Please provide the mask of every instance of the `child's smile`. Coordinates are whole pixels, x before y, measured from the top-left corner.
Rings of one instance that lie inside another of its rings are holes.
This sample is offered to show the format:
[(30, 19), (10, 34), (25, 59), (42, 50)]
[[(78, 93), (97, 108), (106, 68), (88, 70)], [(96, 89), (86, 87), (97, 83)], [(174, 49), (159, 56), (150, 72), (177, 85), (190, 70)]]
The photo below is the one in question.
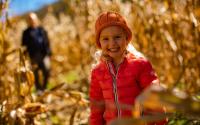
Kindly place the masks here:
[(111, 52), (111, 53), (115, 53), (119, 51), (120, 50), (119, 46), (118, 48), (111, 48), (107, 50)]
[(117, 48), (112, 48), (108, 49), (109, 51), (114, 52), (118, 52), (120, 48), (121, 47), (115, 47)]
[(123, 30), (124, 29), (118, 26), (110, 26), (105, 28), (104, 28), (101, 33), (100, 36), (100, 40), (101, 48), (103, 52), (103, 53), (111, 57), (116, 64), (120, 62), (123, 57), (123, 55), (126, 49), (128, 42), (126, 39), (126, 34), (124, 33), (127, 33)]

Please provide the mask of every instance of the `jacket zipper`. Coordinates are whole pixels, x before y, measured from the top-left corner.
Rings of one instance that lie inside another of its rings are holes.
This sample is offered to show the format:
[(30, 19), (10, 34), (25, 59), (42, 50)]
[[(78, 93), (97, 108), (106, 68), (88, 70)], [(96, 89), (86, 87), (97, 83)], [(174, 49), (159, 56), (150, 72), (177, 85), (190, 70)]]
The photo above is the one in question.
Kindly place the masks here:
[(115, 75), (112, 65), (111, 66), (108, 62), (108, 67), (110, 72), (112, 76), (113, 82), (113, 91), (115, 100), (115, 104), (117, 109), (117, 115), (119, 119), (121, 116), (121, 112), (119, 103), (118, 99), (117, 86), (117, 79), (119, 68), (121, 64), (118, 66), (117, 70), (116, 75)]

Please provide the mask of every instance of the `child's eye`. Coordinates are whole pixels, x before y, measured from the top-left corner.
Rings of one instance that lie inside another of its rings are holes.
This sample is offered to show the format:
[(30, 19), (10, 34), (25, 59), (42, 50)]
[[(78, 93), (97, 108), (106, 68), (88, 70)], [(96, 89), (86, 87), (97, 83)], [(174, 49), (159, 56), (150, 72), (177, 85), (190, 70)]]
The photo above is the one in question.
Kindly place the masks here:
[(108, 38), (104, 37), (106, 38), (102, 38), (103, 41), (108, 41)]
[(113, 37), (116, 39), (120, 39), (122, 37), (120, 35), (118, 36)]

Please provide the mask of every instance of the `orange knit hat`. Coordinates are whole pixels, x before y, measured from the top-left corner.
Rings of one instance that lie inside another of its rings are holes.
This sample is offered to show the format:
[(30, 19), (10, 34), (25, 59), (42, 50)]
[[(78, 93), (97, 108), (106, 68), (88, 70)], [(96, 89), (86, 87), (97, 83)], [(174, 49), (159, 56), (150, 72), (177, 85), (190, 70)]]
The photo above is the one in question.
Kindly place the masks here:
[(119, 13), (113, 12), (105, 12), (101, 13), (99, 17), (97, 19), (95, 25), (95, 31), (96, 39), (96, 43), (99, 48), (101, 48), (101, 46), (99, 40), (100, 34), (103, 29), (109, 26), (119, 26), (121, 27), (126, 31), (127, 35), (127, 39), (129, 42), (132, 38), (132, 33), (125, 20)]

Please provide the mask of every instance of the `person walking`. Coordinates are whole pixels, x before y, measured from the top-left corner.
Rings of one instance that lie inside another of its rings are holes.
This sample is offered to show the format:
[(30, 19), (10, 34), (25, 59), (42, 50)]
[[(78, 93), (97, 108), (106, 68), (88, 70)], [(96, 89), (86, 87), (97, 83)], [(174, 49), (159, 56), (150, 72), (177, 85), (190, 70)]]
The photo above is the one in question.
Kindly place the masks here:
[(28, 20), (27, 18), (28, 27), (23, 31), (22, 40), (22, 46), (25, 46), (30, 58), (34, 74), (35, 78), (35, 85), (37, 90), (45, 91), (47, 85), (50, 72), (50, 63), (51, 49), (49, 43), (49, 37), (48, 39), (47, 31), (40, 25), (39, 20), (36, 14), (31, 12), (31, 13), (28, 14)]

